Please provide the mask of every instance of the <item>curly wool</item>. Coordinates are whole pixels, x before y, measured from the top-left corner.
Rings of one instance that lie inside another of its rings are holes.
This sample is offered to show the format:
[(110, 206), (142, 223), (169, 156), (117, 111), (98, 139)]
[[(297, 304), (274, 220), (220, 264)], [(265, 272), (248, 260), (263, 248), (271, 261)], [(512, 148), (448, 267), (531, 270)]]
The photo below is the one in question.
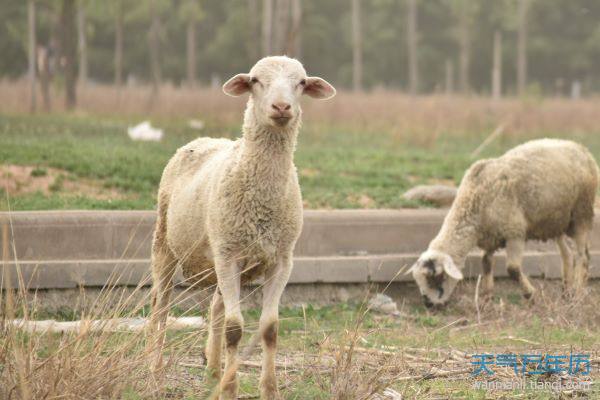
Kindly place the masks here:
[(469, 251), (476, 246), (489, 253), (503, 247), (508, 239), (537, 240), (556, 239), (563, 234), (572, 235), (574, 227), (581, 224), (591, 226), (594, 214), (594, 202), (598, 185), (599, 171), (593, 156), (585, 147), (572, 141), (553, 139), (532, 140), (516, 147), (498, 158), (481, 160), (473, 164), (466, 173), (460, 186), (455, 200), (437, 236), (430, 244), (429, 249), (448, 253), (458, 266), (462, 267)]
[(163, 173), (159, 191), (159, 218), (166, 219), (166, 238), (170, 249), (182, 266), (185, 277), (194, 281), (200, 286), (208, 286), (216, 283), (216, 276), (214, 272), (213, 249), (231, 259), (244, 258), (247, 271), (242, 275), (242, 281), (252, 280), (273, 264), (278, 257), (287, 252), (294, 246), (302, 228), (302, 200), (293, 158), (299, 126), (299, 118), (283, 130), (258, 125), (252, 112), (253, 106), (250, 99), (245, 112), (242, 137), (234, 141), (224, 139), (202, 138), (195, 140), (180, 148), (169, 162)]

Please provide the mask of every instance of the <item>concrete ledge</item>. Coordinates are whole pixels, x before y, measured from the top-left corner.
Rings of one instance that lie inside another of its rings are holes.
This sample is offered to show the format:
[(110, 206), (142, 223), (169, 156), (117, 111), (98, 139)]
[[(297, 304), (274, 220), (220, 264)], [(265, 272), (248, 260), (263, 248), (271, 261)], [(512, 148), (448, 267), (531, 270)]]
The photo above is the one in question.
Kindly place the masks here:
[[(26, 212), (0, 213), (0, 224), (10, 224), (10, 239), (16, 253), (11, 252), (8, 264), (11, 280), (3, 285), (16, 287), (19, 270), (22, 281), (31, 289), (74, 288), (81, 286), (100, 287), (109, 284), (132, 286), (149, 283), (149, 263), (151, 238), (156, 214), (151, 211), (50, 211), (46, 212)], [(289, 283), (356, 283), (406, 281), (412, 278), (407, 274), (397, 274), (401, 268), (410, 266), (438, 231), (446, 210), (356, 210), (306, 211), (303, 231), (295, 252), (295, 266)], [(528, 243), (523, 266), (529, 275), (551, 279), (560, 278), (561, 262), (554, 243)], [(481, 254), (476, 252), (468, 257), (465, 273), (468, 278), (481, 274)], [(592, 263), (600, 257), (600, 221), (596, 221), (591, 243)], [(504, 254), (498, 253), (494, 275), (501, 277), (506, 276)], [(600, 277), (600, 269), (593, 264), (589, 273), (593, 277)], [(176, 281), (182, 285), (186, 285), (180, 273)]]
[[(4, 281), (4, 287), (17, 288), (19, 279), (30, 289), (62, 289), (82, 287), (102, 287), (106, 285), (125, 286), (150, 285), (150, 260), (76, 260), (74, 261), (52, 261), (30, 262), (9, 263), (10, 273), (10, 286)], [(294, 260), (294, 269), (289, 280), (289, 284), (322, 283), (382, 283), (411, 281), (412, 277), (405, 271), (417, 260), (418, 254), (393, 254), (387, 255), (332, 257), (299, 257)], [(524, 270), (529, 276), (550, 279), (561, 279), (561, 261), (558, 253), (526, 253), (523, 262)], [(473, 278), (482, 273), (480, 254), (471, 254), (468, 258), (464, 274), (466, 278)], [(508, 277), (503, 253), (496, 256), (495, 277)], [(594, 265), (590, 268), (590, 278), (600, 278), (600, 266)], [(174, 279), (178, 285), (187, 286), (186, 281), (179, 271)], [(593, 251), (592, 258), (600, 258), (600, 251)]]

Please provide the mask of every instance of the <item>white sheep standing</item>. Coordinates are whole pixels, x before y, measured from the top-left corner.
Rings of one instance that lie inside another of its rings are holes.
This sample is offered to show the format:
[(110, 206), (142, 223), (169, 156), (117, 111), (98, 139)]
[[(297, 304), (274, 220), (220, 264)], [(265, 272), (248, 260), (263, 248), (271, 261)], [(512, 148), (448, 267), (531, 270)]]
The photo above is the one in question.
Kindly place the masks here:
[[(484, 250), (483, 263), (483, 291), (489, 294), (493, 288), (493, 253), (500, 248), (506, 248), (508, 276), (520, 283), (525, 297), (530, 299), (536, 291), (521, 268), (525, 241), (555, 239), (561, 254), (563, 266), (562, 270), (565, 289), (580, 293), (585, 285), (589, 263), (588, 241), (593, 222), (595, 197), (597, 192), (599, 172), (597, 164), (588, 150), (581, 145), (570, 141), (554, 139), (541, 139), (531, 141), (516, 147), (498, 158), (477, 161), (466, 172), (452, 206), (444, 221), (440, 231), (411, 269), (426, 305), (443, 304), (448, 300), (458, 281), (463, 278), (462, 271), (467, 254), (476, 246)], [(576, 246), (573, 267), (566, 236), (573, 237)]]
[[(236, 377), (238, 349), (243, 329), (243, 321), (240, 305), (240, 285), (264, 276), (262, 313), (259, 324), (263, 350), (263, 360), (260, 384), (262, 399), (272, 399), (278, 396), (275, 373), (275, 362), (279, 301), (292, 269), (292, 253), (302, 226), (302, 200), (293, 156), (301, 120), (300, 96), (305, 94), (315, 98), (326, 99), (335, 96), (335, 88), (319, 77), (308, 77), (300, 61), (283, 56), (264, 57), (247, 73), (236, 75), (224, 84), (223, 91), (232, 97), (250, 93), (244, 115), (243, 134), (239, 140), (200, 138), (180, 148), (164, 169), (158, 193), (158, 213), (152, 249), (152, 327), (158, 333), (156, 363), (159, 367), (173, 277), (177, 264), (181, 265), (185, 277), (201, 287), (217, 284), (211, 305), (209, 337), (207, 343), (207, 369), (214, 379), (220, 380), (221, 399), (237, 398), (238, 383)], [(224, 334), (226, 351), (225, 374), (221, 380), (221, 355)]]

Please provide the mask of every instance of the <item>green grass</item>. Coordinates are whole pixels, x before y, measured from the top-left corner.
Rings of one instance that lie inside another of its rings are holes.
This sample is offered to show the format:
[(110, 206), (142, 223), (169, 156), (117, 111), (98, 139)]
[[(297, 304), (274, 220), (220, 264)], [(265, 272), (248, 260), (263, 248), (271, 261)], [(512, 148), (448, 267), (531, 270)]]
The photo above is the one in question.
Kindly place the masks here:
[[(83, 178), (96, 180), (104, 187), (118, 190), (123, 196), (106, 199), (68, 192), (59, 181), (51, 185), (49, 193), (34, 192), (10, 197), (10, 207), (14, 210), (76, 209), (151, 209), (155, 207), (155, 195), (163, 167), (176, 149), (199, 135), (234, 138), (239, 136), (239, 126), (219, 126), (207, 121), (205, 129), (201, 132), (192, 130), (184, 119), (153, 120), (153, 124), (165, 130), (165, 138), (161, 143), (132, 142), (126, 134), (127, 127), (140, 121), (120, 117), (106, 118), (91, 116), (53, 114), (34, 116), (0, 115), (0, 158), (4, 163), (33, 166), (32, 177), (45, 176), (48, 167), (64, 170), (73, 179)], [(442, 179), (458, 183), (467, 167), (473, 162), (469, 153), (480, 144), (489, 132), (442, 132), (426, 147), (416, 144), (424, 142), (420, 138), (402, 139), (387, 131), (359, 131), (354, 128), (330, 127), (313, 125), (307, 120), (300, 134), (295, 160), (299, 173), (304, 200), (308, 208), (383, 208), (416, 207), (424, 205), (402, 199), (401, 194), (414, 185)], [(526, 138), (562, 135), (547, 133), (533, 133), (525, 137), (516, 138), (511, 136), (498, 139), (483, 152), (482, 156), (498, 155)], [(600, 135), (585, 135), (567, 134), (589, 146), (596, 155), (600, 156)], [(6, 194), (0, 193), (3, 199), (0, 203), (0, 209), (7, 209)]]

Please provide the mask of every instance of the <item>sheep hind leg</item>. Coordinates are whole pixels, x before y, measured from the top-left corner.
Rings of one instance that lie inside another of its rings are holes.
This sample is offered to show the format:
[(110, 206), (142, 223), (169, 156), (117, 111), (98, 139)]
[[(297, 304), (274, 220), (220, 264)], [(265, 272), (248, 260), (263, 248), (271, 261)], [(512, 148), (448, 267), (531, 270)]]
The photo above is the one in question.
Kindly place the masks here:
[(522, 261), (525, 244), (524, 240), (518, 239), (512, 239), (507, 242), (506, 250), (507, 254), (507, 271), (510, 278), (520, 283), (523, 292), (523, 296), (527, 299), (532, 299), (536, 290), (522, 270)]
[(275, 369), (275, 364), (278, 330), (278, 310), (281, 297), (290, 275), (292, 267), (291, 255), (282, 259), (274, 269), (269, 269), (266, 274), (263, 289), (263, 302), (261, 315), (259, 323), (259, 331), (262, 337), (262, 347), (263, 353), (260, 385), (261, 399), (268, 400), (274, 400), (279, 398)]
[(210, 308), (210, 329), (206, 347), (207, 365), (207, 375), (215, 381), (218, 382), (221, 376), (221, 367), (222, 341), (224, 333), (224, 306), (223, 299), (218, 288), (216, 288), (213, 297)]
[(493, 252), (486, 252), (482, 258), (483, 280), (483, 293), (484, 297), (491, 297), (493, 292), (494, 282), (494, 278), (493, 271), (494, 263)]
[(151, 293), (151, 314), (148, 339), (147, 350), (153, 354), (153, 361), (151, 367), (153, 371), (158, 371), (162, 365), (162, 352), (164, 344), (166, 329), (166, 323), (168, 315), (170, 298), (173, 287), (172, 279), (176, 269), (176, 260), (170, 250), (163, 245), (154, 242), (152, 260), (152, 273), (153, 283)]
[(573, 282), (573, 269), (572, 256), (571, 251), (567, 242), (566, 236), (564, 234), (555, 240), (560, 253), (562, 262), (562, 270), (563, 292), (566, 294), (572, 290)]
[(573, 277), (573, 284), (576, 295), (580, 295), (584, 292), (588, 276), (588, 272), (590, 259), (589, 250), (589, 242), (588, 244), (590, 228), (585, 225), (581, 225), (576, 228), (574, 237), (576, 248), (574, 260)]

